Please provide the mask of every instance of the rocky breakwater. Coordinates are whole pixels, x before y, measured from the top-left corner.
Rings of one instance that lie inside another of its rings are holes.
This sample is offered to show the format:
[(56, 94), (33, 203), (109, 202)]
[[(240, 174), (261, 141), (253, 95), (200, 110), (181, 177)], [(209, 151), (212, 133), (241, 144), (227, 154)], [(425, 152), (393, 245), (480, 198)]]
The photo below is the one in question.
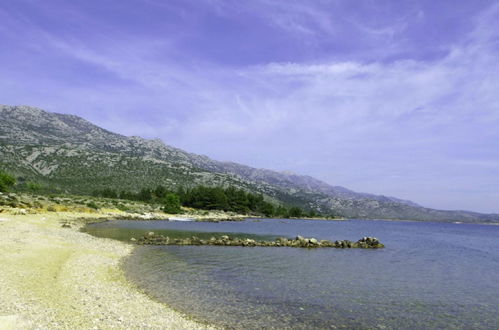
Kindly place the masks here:
[(307, 248), (359, 248), (374, 249), (383, 248), (384, 246), (377, 238), (371, 237), (365, 237), (355, 242), (344, 240), (328, 241), (330, 240), (318, 240), (315, 238), (306, 238), (299, 236), (293, 239), (285, 238), (278, 238), (274, 241), (257, 241), (252, 239), (232, 237), (225, 235), (218, 237), (212, 237), (209, 239), (201, 239), (195, 236), (188, 238), (172, 238), (161, 235), (157, 235), (153, 232), (151, 232), (138, 239), (133, 238), (130, 240), (141, 245), (202, 245), (225, 246), (260, 247), (284, 247)]

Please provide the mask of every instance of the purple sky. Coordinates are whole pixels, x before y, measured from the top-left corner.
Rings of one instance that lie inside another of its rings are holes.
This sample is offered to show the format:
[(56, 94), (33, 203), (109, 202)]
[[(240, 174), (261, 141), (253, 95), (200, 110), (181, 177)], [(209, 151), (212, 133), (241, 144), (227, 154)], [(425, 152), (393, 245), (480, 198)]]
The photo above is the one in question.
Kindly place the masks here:
[(370, 1), (171, 0), (115, 1), (107, 0), (64, 1), (5, 0), (0, 2), (0, 104), (31, 105), (51, 111), (76, 114), (115, 132), (152, 138), (159, 137), (168, 144), (220, 160), (230, 160), (258, 167), (308, 174), (333, 184), (360, 191), (394, 196), (412, 200), (426, 206), (445, 209), (466, 209), (487, 212), (499, 212), (499, 2), (478, 0)]

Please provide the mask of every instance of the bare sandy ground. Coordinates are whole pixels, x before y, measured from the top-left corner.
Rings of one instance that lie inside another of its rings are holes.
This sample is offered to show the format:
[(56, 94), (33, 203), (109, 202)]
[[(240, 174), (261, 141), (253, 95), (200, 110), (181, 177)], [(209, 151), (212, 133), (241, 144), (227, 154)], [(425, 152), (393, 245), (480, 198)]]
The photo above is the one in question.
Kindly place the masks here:
[(61, 228), (61, 221), (68, 219), (73, 219), (83, 215), (72, 213), (61, 213), (22, 215), (7, 215), (0, 213), (0, 329), (136, 329), (147, 328), (170, 329), (205, 329), (210, 327), (195, 322), (165, 306), (152, 300), (127, 281), (119, 266), (121, 259), (129, 254), (133, 248), (131, 245), (108, 239), (96, 238), (80, 232), (75, 228)]

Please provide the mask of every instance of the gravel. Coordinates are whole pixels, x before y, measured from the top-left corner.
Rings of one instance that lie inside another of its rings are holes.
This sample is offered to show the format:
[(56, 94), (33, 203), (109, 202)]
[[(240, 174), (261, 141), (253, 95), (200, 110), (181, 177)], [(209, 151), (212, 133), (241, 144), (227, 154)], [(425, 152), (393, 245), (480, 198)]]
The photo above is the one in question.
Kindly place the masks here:
[(30, 215), (3, 215), (0, 224), (0, 329), (8, 328), (23, 329), (119, 329), (126, 328), (140, 329), (144, 328), (161, 329), (209, 329), (213, 327), (196, 322), (158, 302), (152, 300), (131, 283), (127, 282), (120, 266), (121, 260), (132, 252), (133, 246), (121, 242), (108, 239), (96, 238), (78, 231), (78, 225), (72, 224), (72, 228), (61, 228), (61, 222), (76, 219), (80, 214), (70, 214), (53, 213)]

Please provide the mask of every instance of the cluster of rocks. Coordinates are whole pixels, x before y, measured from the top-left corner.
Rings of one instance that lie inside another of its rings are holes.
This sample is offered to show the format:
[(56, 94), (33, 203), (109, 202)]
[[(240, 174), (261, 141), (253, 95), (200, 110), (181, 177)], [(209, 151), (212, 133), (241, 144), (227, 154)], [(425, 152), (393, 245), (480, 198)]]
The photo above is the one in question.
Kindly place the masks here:
[(157, 235), (153, 232), (150, 232), (139, 239), (132, 238), (131, 240), (141, 245), (210, 245), (219, 246), (268, 247), (285, 247), (308, 248), (318, 248), (322, 247), (341, 248), (369, 248), (373, 249), (385, 247), (377, 238), (371, 237), (365, 237), (355, 242), (344, 240), (340, 241), (318, 240), (314, 238), (305, 238), (299, 235), (294, 239), (282, 238), (278, 238), (274, 241), (258, 241), (248, 238), (229, 237), (228, 235), (224, 235), (217, 238), (212, 236), (210, 239), (201, 239), (195, 236), (188, 238), (171, 238), (161, 235)]
[(216, 223), (220, 222), (239, 221), (243, 221), (247, 219), (247, 217), (245, 216), (239, 215), (235, 215), (234, 216), (230, 216), (210, 217), (199, 217), (195, 218), (196, 223), (197, 222), (216, 222)]

